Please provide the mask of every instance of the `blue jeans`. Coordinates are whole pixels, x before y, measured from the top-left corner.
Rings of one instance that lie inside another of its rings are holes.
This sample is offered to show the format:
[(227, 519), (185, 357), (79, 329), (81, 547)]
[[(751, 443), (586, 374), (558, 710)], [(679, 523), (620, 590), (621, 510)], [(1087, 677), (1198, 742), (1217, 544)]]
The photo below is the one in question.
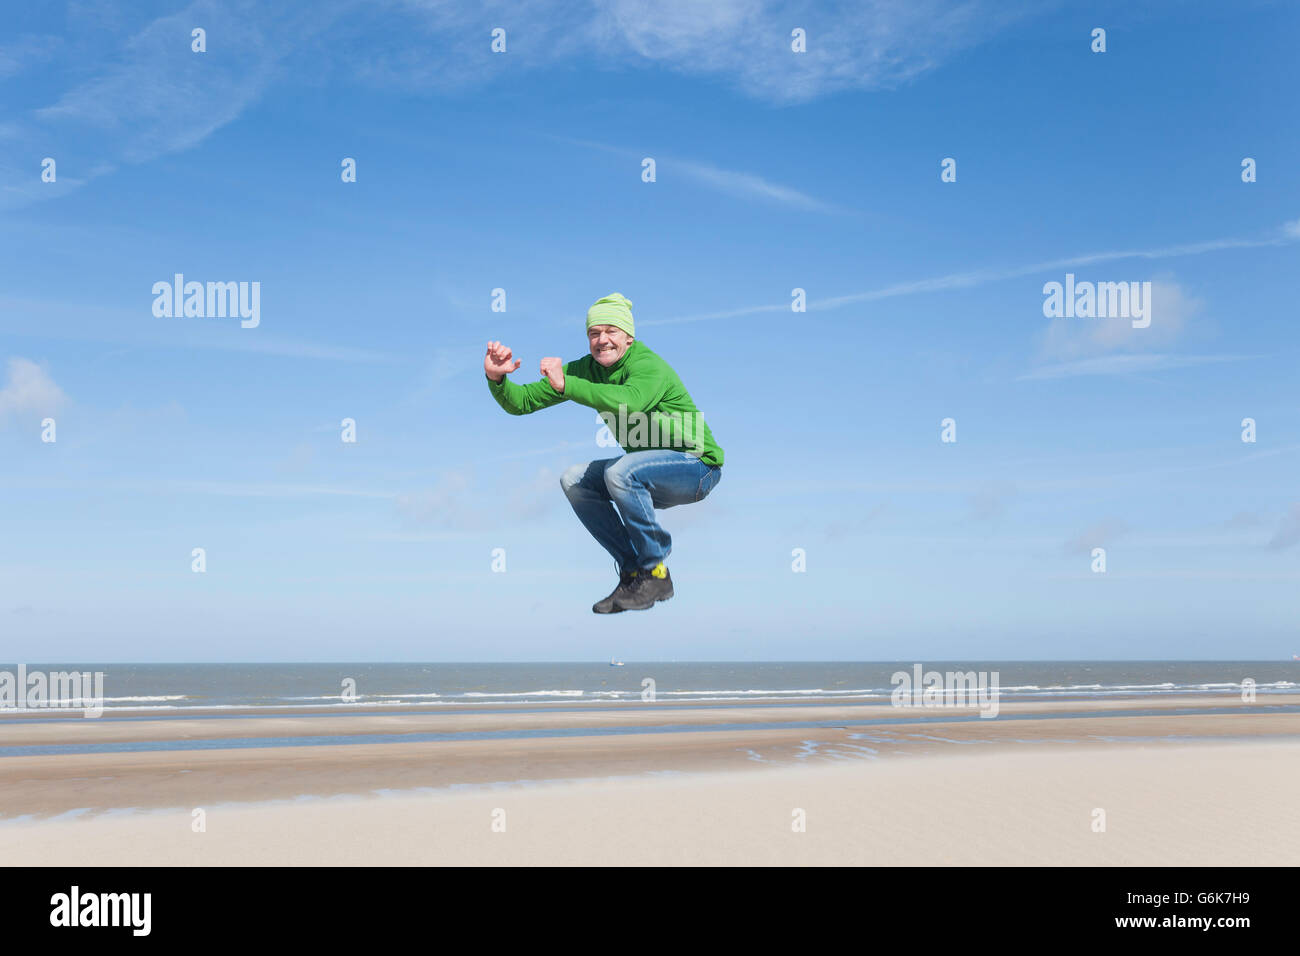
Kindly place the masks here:
[(591, 534), (616, 560), (620, 573), (653, 568), (671, 553), (671, 536), (655, 521), (654, 510), (703, 500), (721, 479), (721, 466), (708, 466), (697, 457), (681, 451), (659, 449), (628, 453), (621, 457), (595, 461), (570, 467), (561, 478), (561, 485), (576, 514)]

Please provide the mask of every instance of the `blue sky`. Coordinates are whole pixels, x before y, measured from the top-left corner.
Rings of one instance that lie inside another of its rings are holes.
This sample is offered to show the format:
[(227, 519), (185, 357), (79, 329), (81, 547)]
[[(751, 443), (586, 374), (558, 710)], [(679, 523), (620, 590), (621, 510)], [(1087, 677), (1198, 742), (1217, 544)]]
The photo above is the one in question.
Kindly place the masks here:
[[(1288, 3), (829, 4), (729, 0), (712, 4), (329, 2), (309, 5), (46, 3), (8, 12), (0, 47), (0, 355), (0, 657), (16, 660), (373, 660), (1279, 658), (1300, 651), (1295, 598), (1300, 572), (1300, 404), (1296, 400), (1300, 136), (1296, 105), (1298, 8)], [(675, 599), (648, 612), (596, 617), (589, 607), (614, 585), (612, 562), (578, 524), (558, 486), (568, 465), (601, 457), (594, 411), (571, 403), (515, 419), (492, 402), (481, 372), (485, 342), (506, 341), (532, 382), (542, 356), (581, 357), (586, 306), (613, 290), (633, 300), (638, 337), (676, 368), (727, 455), (721, 482), (705, 502), (659, 513), (673, 537)], [(152, 285), (180, 273), (190, 280), (260, 282), (260, 322), (154, 316)], [(1151, 327), (1120, 318), (1045, 318), (1043, 283), (1152, 282)], [(789, 50), (794, 27), (807, 30), (807, 53)], [(491, 549), (506, 549), (507, 573), (491, 572)], [(490, 52), (492, 28), (506, 29), (506, 53)], [(942, 419), (956, 419), (957, 442), (940, 442)], [(342, 419), (357, 421), (357, 443), (340, 441)], [(790, 311), (793, 288), (807, 290), (807, 312)], [(343, 158), (356, 159), (357, 182), (340, 181)], [(192, 28), (206, 29), (207, 52), (191, 51)], [(1091, 571), (1093, 547), (1106, 548), (1106, 573)], [(194, 547), (206, 549), (207, 572), (190, 571)], [(1106, 53), (1091, 52), (1093, 28), (1106, 29)], [(492, 289), (506, 289), (507, 312), (492, 312)], [(656, 182), (642, 182), (642, 158), (656, 159)], [(41, 442), (42, 419), (55, 419), (57, 441)], [(1256, 160), (1257, 182), (1242, 182), (1243, 158)], [(957, 160), (957, 181), (939, 179), (946, 157)]]

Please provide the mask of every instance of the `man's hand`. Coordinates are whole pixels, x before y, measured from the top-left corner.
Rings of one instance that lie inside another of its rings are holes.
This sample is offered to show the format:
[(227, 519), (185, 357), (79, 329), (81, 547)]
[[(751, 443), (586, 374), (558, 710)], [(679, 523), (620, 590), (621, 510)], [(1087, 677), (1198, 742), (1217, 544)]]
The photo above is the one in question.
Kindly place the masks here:
[(549, 381), (556, 392), (563, 393), (565, 385), (563, 370), (563, 360), (557, 357), (542, 358), (540, 365), (540, 371)]
[(487, 352), (484, 363), (485, 372), (488, 377), (497, 382), (501, 381), (505, 375), (518, 369), (521, 363), (518, 359), (512, 359), (512, 353), (510, 348), (502, 345), (499, 341), (488, 341), (487, 346)]

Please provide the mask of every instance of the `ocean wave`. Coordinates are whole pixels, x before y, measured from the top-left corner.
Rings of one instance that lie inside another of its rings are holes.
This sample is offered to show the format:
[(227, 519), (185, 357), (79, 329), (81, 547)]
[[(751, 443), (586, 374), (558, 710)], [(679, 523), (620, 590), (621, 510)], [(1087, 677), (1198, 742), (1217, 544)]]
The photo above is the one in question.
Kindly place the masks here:
[[(496, 691), (380, 693), (346, 699), (341, 695), (288, 696), (277, 698), (260, 697), (245, 701), (227, 697), (224, 702), (204, 702), (210, 698), (181, 694), (115, 696), (102, 699), (104, 711), (227, 711), (330, 710), (359, 707), (400, 709), (425, 707), (441, 709), (450, 705), (468, 706), (500, 704), (545, 703), (636, 704), (645, 702), (640, 689), (565, 689), (546, 688), (526, 691)], [(997, 687), (1002, 699), (1086, 698), (1211, 695), (1234, 696), (1243, 690), (1243, 683), (1230, 681), (1183, 683), (1168, 682), (1113, 685), (1095, 683), (1062, 685), (1023, 684)], [(656, 690), (655, 701), (687, 706), (697, 703), (719, 703), (745, 701), (849, 701), (880, 702), (888, 700), (896, 690), (892, 687), (842, 689), (812, 688), (776, 689), (771, 688)], [(56, 700), (37, 706), (0, 708), (0, 713), (36, 716), (41, 710), (78, 709), (101, 705), (99, 701), (83, 697)], [(1278, 680), (1255, 683), (1254, 690), (1262, 694), (1295, 691), (1300, 681)], [(943, 688), (945, 695), (956, 693), (958, 688)]]
[(749, 689), (728, 691), (720, 690), (691, 690), (669, 691), (657, 691), (657, 695), (662, 696), (670, 694), (683, 695), (712, 694), (725, 693), (741, 695), (774, 694), (853, 694), (877, 692), (881, 689), (874, 688), (842, 690), (832, 691), (820, 688), (814, 689), (789, 689), (781, 690), (759, 689)]
[(493, 697), (491, 698), (504, 697), (558, 696), (574, 697), (582, 697), (586, 692), (582, 690), (537, 690), (539, 691), (515, 692), (466, 692), (453, 696), (476, 698)]
[(341, 694), (333, 695), (291, 696), (279, 698), (283, 700), (304, 701), (320, 700), (325, 701), (333, 700), (342, 701), (350, 701), (366, 699), (403, 698), (437, 698), (443, 696), (436, 693), (417, 693), (367, 694), (358, 693), (350, 696), (345, 696)]
[(20, 708), (12, 706), (0, 707), (0, 712), (8, 712), (16, 709), (31, 710), (35, 709), (69, 707), (74, 708), (113, 702), (136, 702), (181, 700), (190, 699), (189, 695), (150, 695), (146, 696), (129, 696), (97, 698), (93, 697), (45, 698), (38, 704), (26, 704)]

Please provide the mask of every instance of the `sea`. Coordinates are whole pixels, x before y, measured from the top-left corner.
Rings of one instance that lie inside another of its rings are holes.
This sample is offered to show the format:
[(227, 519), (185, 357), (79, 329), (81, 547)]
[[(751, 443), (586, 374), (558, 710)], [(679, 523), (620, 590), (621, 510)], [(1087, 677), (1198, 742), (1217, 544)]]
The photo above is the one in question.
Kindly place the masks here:
[[(975, 672), (996, 679), (1001, 700), (1137, 698), (1220, 695), (1240, 699), (1245, 687), (1262, 697), (1300, 689), (1300, 661), (968, 661), (910, 662), (639, 662), (499, 663), (131, 663), (23, 664), (27, 674), (75, 671), (102, 674), (103, 710), (159, 711), (253, 709), (272, 711), (367, 707), (434, 709), (450, 705), (614, 706), (642, 702), (650, 690), (658, 703), (721, 704), (748, 701), (853, 701), (887, 703), (903, 672), (911, 679), (918, 664), (924, 672)], [(18, 674), (19, 664), (0, 665), (0, 678)]]

